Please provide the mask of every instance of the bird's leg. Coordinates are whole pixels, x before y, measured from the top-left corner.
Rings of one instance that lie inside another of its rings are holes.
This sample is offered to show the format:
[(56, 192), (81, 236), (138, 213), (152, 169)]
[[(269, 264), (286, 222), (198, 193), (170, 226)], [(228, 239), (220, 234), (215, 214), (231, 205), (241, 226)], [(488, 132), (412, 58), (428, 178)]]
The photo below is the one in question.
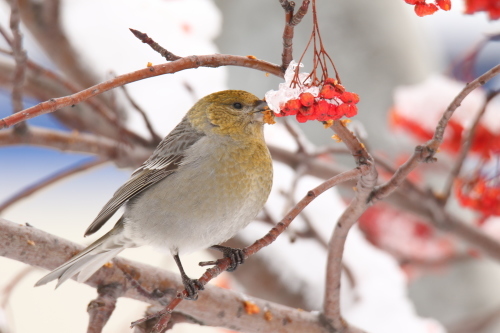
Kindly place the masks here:
[(231, 261), (231, 263), (227, 271), (231, 272), (235, 270), (238, 266), (239, 265), (244, 263), (245, 259), (245, 255), (242, 249), (237, 248), (233, 248), (219, 245), (215, 245), (210, 247), (213, 249), (222, 252), (225, 258), (229, 258)]
[(179, 269), (184, 286), (188, 294), (189, 295), (185, 298), (191, 300), (196, 300), (198, 297), (198, 290), (204, 290), (204, 285), (197, 279), (192, 279), (188, 277), (184, 270), (178, 254), (174, 254), (176, 255), (173, 255), (175, 261)]

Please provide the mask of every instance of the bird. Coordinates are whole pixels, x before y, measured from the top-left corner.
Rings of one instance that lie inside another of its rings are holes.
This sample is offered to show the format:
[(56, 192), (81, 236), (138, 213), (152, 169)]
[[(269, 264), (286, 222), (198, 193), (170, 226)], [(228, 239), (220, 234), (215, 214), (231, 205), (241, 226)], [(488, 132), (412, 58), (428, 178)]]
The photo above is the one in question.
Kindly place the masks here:
[(196, 299), (203, 286), (198, 280), (189, 278), (185, 272), (180, 259), (180, 255), (208, 248), (217, 249), (232, 260), (229, 270), (234, 270), (244, 259), (241, 250), (219, 245), (233, 236), (252, 221), (265, 204), (271, 190), (273, 177), (272, 159), (264, 139), (263, 127), (266, 112), (270, 112), (266, 102), (251, 93), (240, 90), (226, 90), (207, 95), (194, 104), (181, 121), (159, 144), (151, 156), (136, 170), (132, 173), (131, 178), (114, 193), (85, 232), (85, 236), (94, 234), (111, 218), (120, 207), (124, 206), (124, 212), (111, 230), (68, 261), (39, 280), (35, 286), (43, 285), (58, 278), (57, 286), (78, 274), (77, 281), (83, 282), (90, 278), (97, 270), (125, 249), (148, 245), (154, 248), (171, 253), (178, 267), (187, 294), (186, 299)]

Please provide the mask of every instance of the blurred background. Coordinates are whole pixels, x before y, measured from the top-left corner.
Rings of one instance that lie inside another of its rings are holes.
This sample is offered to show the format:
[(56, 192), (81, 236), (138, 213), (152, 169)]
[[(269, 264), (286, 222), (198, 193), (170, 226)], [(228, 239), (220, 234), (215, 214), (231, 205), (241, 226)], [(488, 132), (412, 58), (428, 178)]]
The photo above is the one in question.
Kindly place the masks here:
[[(428, 17), (419, 18), (404, 1), (385, 0), (373, 1), (360, 0), (342, 1), (318, 0), (318, 18), (324, 43), (338, 70), (344, 86), (360, 95), (359, 113), (353, 124), (372, 151), (381, 152), (391, 159), (410, 153), (417, 142), (408, 137), (396, 136), (390, 129), (387, 115), (393, 104), (393, 93), (396, 87), (419, 83), (433, 73), (450, 73), (469, 51), (487, 35), (500, 32), (500, 24), (487, 18), (486, 14), (463, 15), (463, 1), (454, 1), (451, 12), (440, 11)], [(278, 1), (207, 0), (135, 1), (61, 0), (60, 23), (90, 80), (96, 82), (145, 67), (148, 61), (156, 64), (164, 62), (160, 56), (132, 36), (128, 28), (142, 30), (173, 53), (181, 55), (220, 53), (253, 56), (275, 63), (281, 63), (283, 20), (283, 11)], [(500, 331), (500, 288), (500, 265), (486, 258), (466, 260), (422, 269), (416, 275), (401, 270), (415, 317), (431, 317), (449, 329), (450, 333), (491, 333)], [(35, 227), (75, 242), (89, 244), (94, 239), (83, 239), (83, 232), (115, 190), (127, 180), (132, 169), (121, 169), (108, 162), (47, 187), (0, 212), (1, 217), (20, 224), (29, 223)], [(147, 111), (156, 131), (162, 136), (168, 133), (197, 99), (211, 92), (226, 89), (243, 89), (262, 97), (268, 90), (276, 89), (281, 79), (245, 68), (228, 67), (215, 69), (200, 68), (129, 84), (129, 93)], [(87, 324), (86, 306), (96, 296), (87, 286), (71, 282), (55, 291), (50, 286), (31, 288), (46, 271), (34, 269), (16, 285), (0, 316), (0, 333), (84, 331)], [(96, 157), (33, 146), (1, 146), (0, 151), (0, 173), (3, 177), (0, 189), (0, 204), (19, 191), (51, 175), (90, 161)], [(142, 316), (145, 305), (129, 299), (120, 299), (116, 310), (104, 332), (128, 332), (129, 322)], [(77, 80), (61, 68), (37, 41), (33, 28), (21, 25), (29, 59), (53, 70), (63, 72), (69, 80)], [(145, 136), (150, 135), (138, 113), (133, 111), (121, 92), (117, 91), (107, 95), (122, 113), (127, 127)], [(123, 256), (175, 270), (173, 260), (149, 249), (125, 251)], [(24, 264), (0, 257), (0, 291), (27, 268)], [(476, 76), (498, 63), (500, 51), (498, 43), (489, 43), (482, 52), (475, 67)], [(295, 30), (294, 45), (295, 59), (302, 53), (311, 34), (312, 16), (308, 15)], [(321, 123), (300, 124), (310, 141), (318, 145), (332, 145), (331, 134), (322, 130)], [(65, 131), (76, 131), (52, 115), (44, 115), (28, 121), (30, 125)], [(3, 74), (0, 86), (0, 118), (12, 113), (9, 85)], [(196, 253), (183, 260), (189, 276), (199, 276), (204, 270), (196, 265), (201, 260), (210, 260), (212, 254)], [(294, 141), (276, 129), (268, 128), (270, 142), (293, 149)], [(174, 332), (218, 332), (222, 330), (181, 324), (174, 328)], [(0, 24), (8, 29), (10, 9), (6, 2), (0, 2)], [(461, 322), (475, 317), (484, 326), (470, 331), (460, 331)], [(345, 201), (335, 193), (324, 203), (341, 211)], [(320, 295), (303, 302), (307, 309), (320, 309)], [(273, 190), (277, 193), (292, 177), (279, 175)], [(367, 325), (371, 332), (399, 332), (397, 328)], [(26, 94), (25, 108), (44, 100), (32, 94)], [(322, 269), (310, 273), (318, 276), (307, 283), (323, 284)], [(420, 325), (406, 332), (432, 332), (429, 327), (441, 326)], [(301, 185), (300, 195), (319, 180), (311, 180)], [(242, 231), (248, 243), (252, 240), (253, 231)], [(0, 62), (12, 64), (12, 59), (2, 54)], [(36, 5), (36, 1), (22, 1), (23, 6)], [(240, 282), (240, 288), (249, 292), (251, 288)], [(352, 159), (340, 159), (336, 160), (352, 165)], [(0, 39), (0, 47), (8, 50), (8, 45)], [(311, 65), (306, 55), (304, 71)], [(232, 285), (238, 289), (238, 279)], [(281, 212), (275, 211), (278, 220)], [(77, 112), (84, 114), (84, 107)], [(334, 221), (334, 214), (327, 221)]]

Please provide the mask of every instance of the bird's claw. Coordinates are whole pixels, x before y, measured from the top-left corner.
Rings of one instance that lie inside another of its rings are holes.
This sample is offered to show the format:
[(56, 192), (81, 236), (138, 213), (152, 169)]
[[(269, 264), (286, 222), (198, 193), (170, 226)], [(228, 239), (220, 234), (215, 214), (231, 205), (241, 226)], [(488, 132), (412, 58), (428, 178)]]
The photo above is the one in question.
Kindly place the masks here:
[(245, 259), (245, 257), (244, 253), (242, 249), (234, 248), (227, 248), (228, 249), (227, 251), (223, 251), (224, 255), (224, 257), (228, 257), (231, 261), (231, 264), (227, 270), (227, 271), (231, 272), (235, 270), (239, 265), (244, 263)]
[(190, 279), (190, 278), (186, 276), (182, 278), (182, 279), (185, 289), (188, 295), (184, 297), (185, 299), (190, 300), (197, 300), (198, 298), (198, 291), (200, 290), (204, 290), (204, 285), (197, 279)]
[(245, 254), (243, 250), (238, 248), (234, 248), (217, 245), (211, 247), (216, 250), (223, 252), (224, 258), (229, 258), (231, 262), (229, 268), (228, 266), (227, 271), (231, 272), (235, 270), (239, 265), (244, 263), (245, 259)]

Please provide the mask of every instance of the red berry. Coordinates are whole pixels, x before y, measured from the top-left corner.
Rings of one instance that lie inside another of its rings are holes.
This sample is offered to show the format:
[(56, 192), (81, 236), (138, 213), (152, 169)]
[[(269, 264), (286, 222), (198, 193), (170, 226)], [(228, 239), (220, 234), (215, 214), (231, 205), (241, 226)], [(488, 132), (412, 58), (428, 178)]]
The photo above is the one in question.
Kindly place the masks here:
[(417, 3), (414, 8), (416, 14), (421, 17), (433, 14), (434, 13), (438, 10), (438, 7), (436, 5), (432, 4), (428, 4), (424, 2), (420, 3)]
[(354, 116), (357, 115), (357, 106), (353, 104), (344, 104), (341, 106), (345, 105), (346, 107), (343, 111), (344, 115), (349, 118)]
[(299, 96), (300, 102), (303, 106), (308, 107), (314, 104), (314, 97), (311, 93), (305, 92), (306, 93), (301, 93)]
[(356, 94), (351, 92), (347, 92), (347, 91), (338, 97), (345, 103), (354, 104), (355, 104), (359, 102), (359, 96)]
[(322, 98), (326, 99), (330, 99), (338, 95), (333, 86), (329, 84), (325, 84), (321, 90), (319, 96)]
[(308, 120), (308, 116), (307, 115), (303, 115), (303, 114), (299, 112), (296, 116), (296, 120), (300, 123), (304, 123)]
[(338, 83), (339, 82), (335, 79), (331, 78), (327, 78), (324, 82), (325, 86), (327, 84), (329, 84), (333, 86), (337, 85)]
[(329, 118), (329, 119), (333, 119), (335, 120), (340, 119), (343, 115), (344, 114), (340, 112), (339, 107), (339, 106), (334, 104), (330, 104), (328, 112)]
[(317, 103), (317, 114), (321, 115), (322, 114), (328, 114), (329, 107), (331, 104), (324, 100), (319, 100)]
[(443, 10), (448, 11), (451, 9), (451, 0), (436, 0), (437, 5)]
[(298, 99), (294, 99), (286, 102), (284, 106), (282, 107), (282, 111), (285, 115), (290, 116), (296, 115), (299, 110), (302, 106), (299, 100)]
[(299, 111), (302, 115), (309, 116), (313, 114), (314, 110), (313, 105), (309, 106), (302, 106)]

